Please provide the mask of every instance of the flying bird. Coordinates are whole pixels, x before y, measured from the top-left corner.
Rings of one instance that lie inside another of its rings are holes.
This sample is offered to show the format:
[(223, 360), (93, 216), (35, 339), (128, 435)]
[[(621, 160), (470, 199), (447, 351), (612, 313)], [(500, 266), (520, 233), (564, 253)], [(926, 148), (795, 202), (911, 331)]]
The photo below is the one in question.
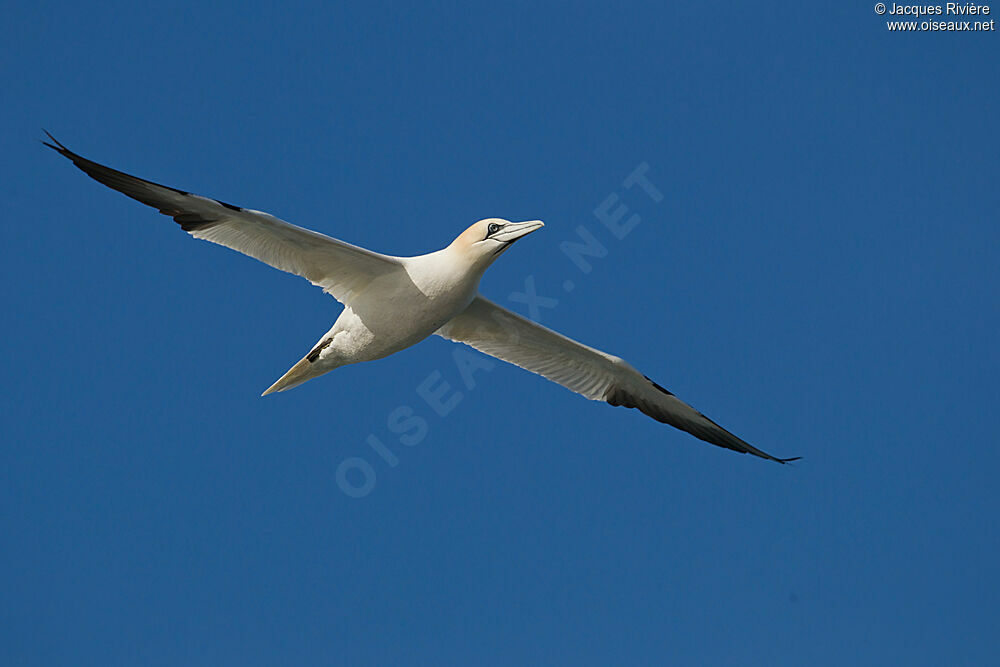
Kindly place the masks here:
[(512, 222), (494, 217), (473, 223), (444, 249), (415, 257), (398, 257), (381, 254), (287, 223), (265, 212), (248, 209), (135, 177), (92, 161), (74, 153), (46, 132), (52, 143), (44, 142), (95, 180), (173, 218), (189, 235), (231, 248), (281, 270), (300, 276), (321, 288), (345, 306), (335, 322), (304, 357), (265, 391), (263, 395), (287, 390), (341, 366), (379, 359), (411, 346), (433, 334), (468, 346), (547, 378), (589, 399), (635, 409), (717, 446), (785, 464), (798, 458), (776, 458), (735, 436), (619, 358), (580, 343), (507, 310), (479, 294), (478, 287), (485, 270), (517, 240), (545, 226), (541, 221)]

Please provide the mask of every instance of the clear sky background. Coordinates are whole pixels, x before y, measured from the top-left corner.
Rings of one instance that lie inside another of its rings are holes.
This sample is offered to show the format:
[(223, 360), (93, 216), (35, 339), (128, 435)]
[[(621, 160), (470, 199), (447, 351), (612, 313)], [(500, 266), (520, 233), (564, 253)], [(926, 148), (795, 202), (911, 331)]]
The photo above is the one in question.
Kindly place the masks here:
[[(626, 5), (600, 9), (586, 3), (405, 6), (243, 3), (140, 6), (117, 3), (5, 4), (0, 55), (5, 340), (0, 477), (0, 663), (7, 665), (544, 664), (986, 665), (1000, 648), (997, 498), (998, 138), (998, 34), (890, 34), (869, 3)], [(411, 255), (438, 249), (479, 218), (543, 219), (548, 225), (504, 255), (482, 282), (485, 295), (527, 315), (526, 280), (543, 298), (542, 323), (616, 354), (747, 440), (778, 456), (804, 456), (792, 467), (718, 449), (631, 411), (591, 402), (510, 365), (479, 371), (469, 389), (454, 362), (452, 344), (435, 338), (383, 361), (343, 368), (284, 395), (258, 397), (328, 329), (340, 306), (308, 283), (230, 251), (186, 237), (171, 220), (96, 183), (38, 142), (43, 127), (87, 157), (154, 180), (254, 208), (378, 251)], [(337, 467), (356, 456), (370, 464), (375, 486), (353, 499), (337, 483)], [(585, 273), (560, 250), (582, 227), (608, 250)], [(611, 195), (641, 221), (620, 241), (593, 214)], [(426, 435), (407, 446), (386, 422), (400, 405), (424, 421)], [(442, 418), (416, 391), (426, 379), (462, 399)], [(662, 201), (622, 183), (643, 162)], [(392, 468), (367, 442), (372, 435), (396, 457)]]

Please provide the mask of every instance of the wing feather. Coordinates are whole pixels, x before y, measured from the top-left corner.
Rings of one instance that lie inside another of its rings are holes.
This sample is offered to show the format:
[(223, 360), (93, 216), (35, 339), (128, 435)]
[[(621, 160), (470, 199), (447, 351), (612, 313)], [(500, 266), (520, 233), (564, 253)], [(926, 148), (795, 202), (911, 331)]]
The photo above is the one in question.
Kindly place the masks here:
[(636, 408), (654, 419), (685, 431), (702, 440), (721, 447), (782, 463), (794, 460), (777, 458), (754, 447), (723, 428), (639, 372), (620, 358), (587, 346), (531, 321), (478, 295), (466, 310), (436, 332), (439, 336), (468, 345), (485, 353), (540, 375), (592, 400), (600, 400), (615, 406)]
[(259, 260), (275, 268), (303, 277), (324, 290), (343, 303), (348, 304), (373, 280), (388, 273), (403, 269), (399, 259), (367, 250), (283, 221), (267, 213), (244, 208), (139, 178), (89, 160), (73, 152), (49, 135), (53, 143), (44, 143), (72, 161), (74, 165), (99, 182), (171, 217), (186, 231), (194, 237), (222, 245)]

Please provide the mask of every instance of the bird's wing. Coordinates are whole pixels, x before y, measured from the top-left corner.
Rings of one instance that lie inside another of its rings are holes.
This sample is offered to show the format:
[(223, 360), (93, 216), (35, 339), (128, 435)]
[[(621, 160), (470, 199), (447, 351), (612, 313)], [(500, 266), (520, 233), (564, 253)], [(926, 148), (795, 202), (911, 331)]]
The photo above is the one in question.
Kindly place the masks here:
[(729, 432), (640, 373), (622, 359), (584, 345), (522, 317), (478, 295), (469, 307), (436, 332), (441, 337), (469, 345), (485, 353), (540, 375), (590, 399), (603, 401), (615, 406), (637, 408), (654, 419), (685, 431), (711, 444), (783, 463), (794, 460), (774, 457), (756, 448)]
[(375, 278), (402, 268), (399, 258), (379, 254), (285, 222), (267, 213), (247, 209), (151, 182), (110, 168), (87, 159), (71, 151), (49, 135), (54, 144), (43, 142), (70, 160), (80, 169), (97, 181), (171, 217), (192, 236), (228, 247), (284, 271), (300, 276), (320, 287), (346, 305)]

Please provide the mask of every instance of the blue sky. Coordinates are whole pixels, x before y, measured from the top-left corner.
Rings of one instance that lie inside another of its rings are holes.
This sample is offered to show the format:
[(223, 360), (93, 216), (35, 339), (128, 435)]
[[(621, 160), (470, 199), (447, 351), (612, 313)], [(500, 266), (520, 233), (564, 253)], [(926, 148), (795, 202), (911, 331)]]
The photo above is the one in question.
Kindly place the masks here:
[[(0, 662), (11, 665), (530, 664), (986, 664), (998, 647), (997, 411), (998, 73), (996, 34), (890, 34), (868, 3), (739, 5), (437, 4), (423, 8), (371, 3), (157, 5), (156, 12), (130, 3), (18, 4), (3, 9), (2, 120), (6, 337), (0, 494)], [(544, 299), (541, 322), (620, 356), (751, 443), (802, 463), (780, 466), (710, 446), (631, 411), (594, 403), (500, 362), (465, 386), (450, 343), (436, 339), (382, 361), (339, 369), (294, 391), (262, 399), (258, 395), (306, 352), (337, 315), (340, 306), (306, 282), (181, 233), (170, 220), (91, 181), (37, 141), (43, 127), (88, 157), (153, 180), (254, 208), (381, 252), (413, 254), (434, 250), (479, 218), (543, 219), (547, 226), (504, 255), (482, 282), (484, 294), (522, 313), (528, 284)], [(361, 499), (344, 494), (335, 471), (353, 457), (370, 464), (375, 483)], [(559, 249), (582, 228), (608, 249), (585, 273)], [(593, 213), (609, 200), (640, 220), (623, 239), (614, 238)], [(401, 406), (425, 421), (425, 437), (405, 445), (386, 421)], [(447, 416), (439, 416), (417, 391), (423, 381), (461, 397)], [(623, 183), (643, 163), (662, 201)], [(373, 437), (389, 451), (392, 467), (369, 445)]]

